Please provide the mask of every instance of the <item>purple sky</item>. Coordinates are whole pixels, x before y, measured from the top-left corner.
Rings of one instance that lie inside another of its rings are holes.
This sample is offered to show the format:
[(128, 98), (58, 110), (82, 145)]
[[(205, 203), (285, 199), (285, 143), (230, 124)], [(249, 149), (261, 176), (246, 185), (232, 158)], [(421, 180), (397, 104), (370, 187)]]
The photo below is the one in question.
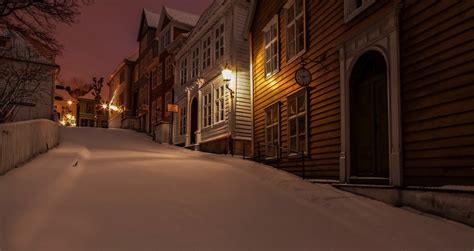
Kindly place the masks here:
[(126, 57), (130, 55), (137, 50), (138, 46), (136, 39), (140, 21), (141, 11), (145, 8), (159, 13), (163, 5), (195, 14), (200, 15), (213, 0), (95, 0), (95, 4), (91, 6), (83, 8), (81, 16), (78, 19), (78, 23), (68, 26), (64, 25), (58, 26), (57, 33), (57, 38), (64, 46), (64, 51), (62, 55), (57, 58), (57, 62), (61, 67), (61, 79), (68, 81), (73, 77), (82, 78), (88, 82), (95, 76), (107, 78), (116, 66)]

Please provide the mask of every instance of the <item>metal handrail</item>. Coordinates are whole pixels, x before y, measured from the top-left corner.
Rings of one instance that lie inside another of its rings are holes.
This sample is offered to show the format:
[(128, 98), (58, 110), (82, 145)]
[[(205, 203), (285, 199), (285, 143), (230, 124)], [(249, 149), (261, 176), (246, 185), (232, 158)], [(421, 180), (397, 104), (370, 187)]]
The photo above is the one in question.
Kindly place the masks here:
[[(280, 169), (281, 154), (281, 150), (283, 150), (287, 152), (287, 157), (290, 156), (290, 153), (295, 154), (300, 156), (301, 160), (302, 174), (302, 178), (304, 179), (306, 178), (305, 161), (305, 151), (297, 151), (284, 147), (277, 145), (275, 145), (261, 144), (260, 141), (257, 141), (256, 148), (253, 154), (253, 157), (249, 158), (257, 162), (262, 162), (261, 153), (260, 149), (262, 145), (264, 148), (269, 147), (277, 148), (277, 151), (276, 158), (272, 159), (272, 160), (276, 161), (277, 165), (276, 169)], [(246, 159), (246, 145), (244, 142), (243, 147), (243, 158)], [(271, 159), (264, 158), (265, 162), (266, 162), (270, 160)]]

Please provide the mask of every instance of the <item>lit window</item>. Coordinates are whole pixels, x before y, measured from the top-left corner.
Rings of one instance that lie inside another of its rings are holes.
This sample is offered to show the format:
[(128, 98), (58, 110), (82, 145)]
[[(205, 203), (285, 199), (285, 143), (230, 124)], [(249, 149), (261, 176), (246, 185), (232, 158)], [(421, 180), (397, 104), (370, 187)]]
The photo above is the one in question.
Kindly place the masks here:
[(279, 135), (280, 125), (279, 113), (280, 115), (279, 108), (279, 102), (265, 109), (265, 134), (266, 156), (268, 158), (274, 158), (278, 157), (279, 149)]
[(202, 69), (204, 70), (211, 66), (211, 37), (210, 35), (206, 37), (202, 43), (203, 56)]
[(210, 93), (203, 95), (203, 127), (207, 127), (211, 125), (211, 117), (212, 119), (211, 112), (211, 93)]
[(304, 151), (306, 154), (307, 148), (307, 119), (306, 96), (306, 90), (297, 93), (293, 95), (288, 98), (288, 116), (289, 138), (289, 148), (292, 152), (292, 154), (299, 153)]
[(286, 39), (287, 43), (286, 47), (287, 51), (287, 61), (291, 60), (298, 56), (305, 51), (305, 36), (306, 38), (305, 29), (305, 0), (292, 0), (287, 4), (286, 11)]
[(215, 89), (215, 105), (214, 109), (215, 115), (215, 119), (214, 123), (216, 123), (220, 122), (224, 120), (225, 116), (224, 111), (225, 113), (225, 90), (224, 86), (221, 86)]
[(215, 31), (215, 58), (216, 60), (223, 56), (224, 54), (224, 24), (221, 24)]
[(199, 73), (199, 56), (200, 58), (199, 51), (199, 46), (195, 48), (192, 53), (192, 78), (198, 77)]
[(187, 75), (188, 77), (187, 71), (187, 67), (188, 67), (187, 63), (187, 59), (185, 56), (185, 58), (181, 60), (180, 71), (180, 81), (181, 85), (184, 85), (187, 81)]
[(264, 47), (265, 59), (265, 76), (267, 77), (273, 74), (278, 71), (279, 67), (279, 61), (278, 28), (278, 16), (276, 15), (267, 25), (263, 30), (264, 34), (264, 43), (265, 49)]

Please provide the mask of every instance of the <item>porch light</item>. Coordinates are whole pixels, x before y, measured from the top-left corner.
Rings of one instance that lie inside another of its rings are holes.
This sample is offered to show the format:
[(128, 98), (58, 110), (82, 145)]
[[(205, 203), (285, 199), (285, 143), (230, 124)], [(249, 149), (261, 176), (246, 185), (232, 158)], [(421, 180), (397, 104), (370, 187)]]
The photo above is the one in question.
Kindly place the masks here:
[(222, 74), (224, 82), (230, 82), (232, 78), (232, 72), (227, 66), (222, 70)]
[(67, 103), (69, 104), (67, 105), (72, 105), (73, 102), (69, 100)]

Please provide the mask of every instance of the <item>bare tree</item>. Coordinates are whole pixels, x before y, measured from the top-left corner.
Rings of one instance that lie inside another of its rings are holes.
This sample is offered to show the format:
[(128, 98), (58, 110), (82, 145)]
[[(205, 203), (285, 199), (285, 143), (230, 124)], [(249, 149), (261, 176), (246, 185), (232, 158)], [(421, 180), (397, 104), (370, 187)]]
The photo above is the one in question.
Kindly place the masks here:
[(45, 86), (46, 81), (51, 82), (53, 67), (28, 61), (20, 62), (13, 62), (4, 58), (0, 58), (0, 81), (0, 123), (8, 122), (14, 117), (19, 110), (20, 107), (36, 105), (42, 102), (50, 102), (51, 94), (51, 86)]
[(90, 5), (94, 0), (7, 0), (0, 0), (0, 25), (9, 30), (19, 32), (50, 46), (58, 54), (63, 48), (55, 38), (54, 33), (57, 23), (71, 24), (75, 22), (77, 17), (80, 13), (80, 9), (81, 5)]

